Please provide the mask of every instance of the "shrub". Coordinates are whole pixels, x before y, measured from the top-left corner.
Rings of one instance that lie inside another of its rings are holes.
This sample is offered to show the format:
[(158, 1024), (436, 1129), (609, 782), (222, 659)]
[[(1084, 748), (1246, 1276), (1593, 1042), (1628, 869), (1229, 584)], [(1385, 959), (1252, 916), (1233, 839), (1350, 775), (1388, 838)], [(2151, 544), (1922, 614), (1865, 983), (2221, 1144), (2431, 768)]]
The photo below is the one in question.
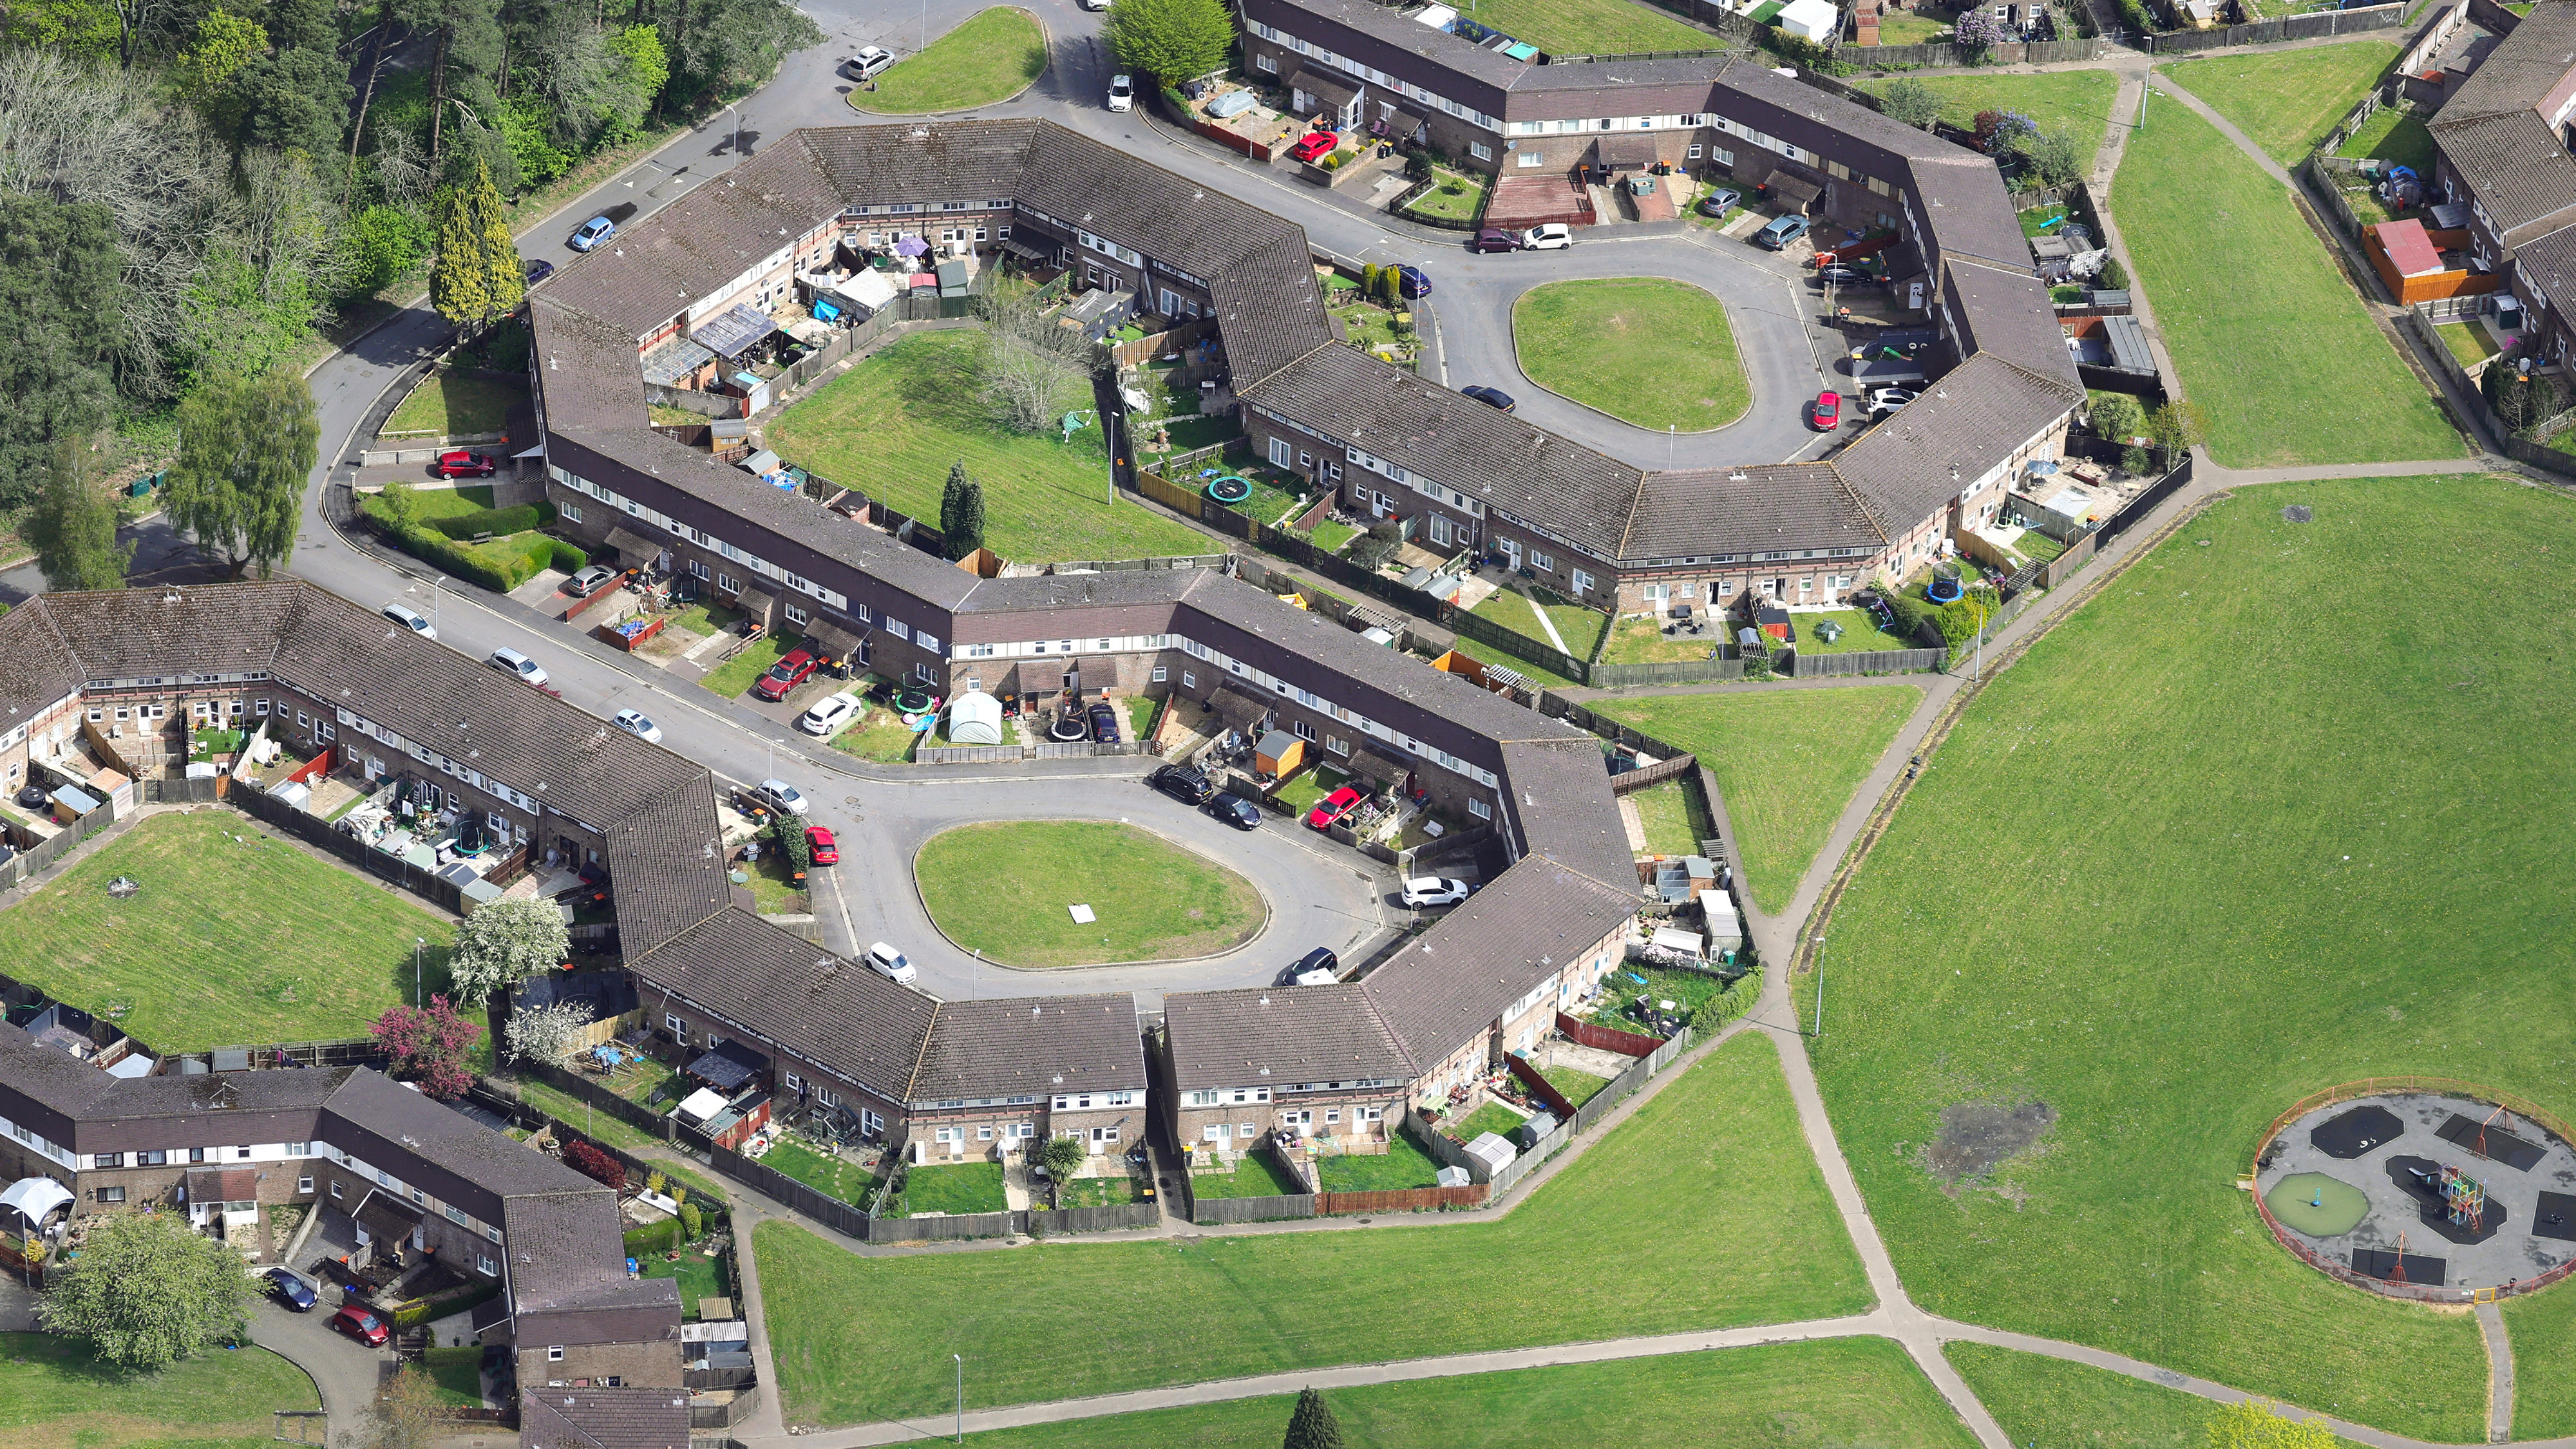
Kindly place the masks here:
[(496, 537), (519, 533), (544, 526), (554, 521), (555, 509), (551, 504), (539, 502), (502, 508), (488, 508), (427, 520), (429, 526), (450, 539), (467, 540), (486, 534)]
[(694, 1205), (683, 1203), (679, 1210), (679, 1221), (688, 1241), (694, 1242), (703, 1236), (703, 1219), (700, 1210)]
[(628, 1256), (643, 1257), (653, 1253), (667, 1251), (680, 1245), (677, 1237), (682, 1225), (678, 1220), (666, 1219), (649, 1225), (627, 1231), (623, 1235), (624, 1250)]
[(2146, 450), (2138, 447), (2130, 447), (2123, 450), (2120, 461), (2120, 467), (2125, 471), (2134, 475), (2146, 475), (2150, 470), (2150, 460)]
[(2098, 278), (2101, 289), (2115, 291), (2128, 290), (2131, 284), (2129, 276), (2121, 262), (2116, 256), (2105, 256), (2103, 268)]
[(666, 1181), (665, 1174), (657, 1170), (648, 1174), (645, 1187), (647, 1191), (658, 1194), (662, 1192)]
[(567, 1166), (609, 1187), (623, 1189), (627, 1172), (623, 1164), (602, 1150), (586, 1142), (575, 1140), (566, 1144), (562, 1158)]
[(575, 573), (589, 566), (589, 558), (585, 551), (577, 545), (562, 539), (552, 539), (552, 567), (568, 574)]
[(800, 875), (810, 874), (812, 868), (811, 847), (803, 832), (802, 817), (782, 814), (772, 818), (770, 830), (775, 847), (785, 854), (794, 872)]

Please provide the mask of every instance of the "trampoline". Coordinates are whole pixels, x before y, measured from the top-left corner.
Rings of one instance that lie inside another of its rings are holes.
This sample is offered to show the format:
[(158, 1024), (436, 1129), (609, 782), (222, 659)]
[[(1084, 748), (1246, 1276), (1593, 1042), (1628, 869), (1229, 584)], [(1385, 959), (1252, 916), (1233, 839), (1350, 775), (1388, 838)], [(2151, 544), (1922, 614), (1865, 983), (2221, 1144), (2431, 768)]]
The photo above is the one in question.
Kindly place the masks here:
[(2432, 1287), (2442, 1286), (2447, 1270), (2447, 1260), (2380, 1249), (2355, 1249), (2350, 1260), (2352, 1268), (2365, 1276), (2387, 1282)]
[(2310, 1142), (2317, 1150), (2339, 1159), (2356, 1159), (2402, 1135), (2403, 1125), (2393, 1113), (2380, 1106), (2368, 1105), (2341, 1114), (2310, 1130)]
[(1227, 475), (1214, 480), (1206, 486), (1206, 495), (1216, 501), (1229, 505), (1242, 503), (1251, 497), (1253, 490), (1251, 481), (1238, 475)]
[(896, 692), (894, 700), (898, 712), (905, 714), (917, 714), (930, 710), (934, 699), (927, 691), (914, 688), (904, 688)]
[(1925, 596), (1927, 601), (1936, 605), (1959, 601), (1965, 594), (1957, 569), (1946, 565), (1936, 565), (1932, 579), (1927, 583)]
[(2285, 1176), (2264, 1195), (2264, 1204), (2276, 1220), (2310, 1237), (2329, 1238), (2349, 1232), (2368, 1215), (2369, 1201), (2360, 1188), (2321, 1173), (2299, 1173)]

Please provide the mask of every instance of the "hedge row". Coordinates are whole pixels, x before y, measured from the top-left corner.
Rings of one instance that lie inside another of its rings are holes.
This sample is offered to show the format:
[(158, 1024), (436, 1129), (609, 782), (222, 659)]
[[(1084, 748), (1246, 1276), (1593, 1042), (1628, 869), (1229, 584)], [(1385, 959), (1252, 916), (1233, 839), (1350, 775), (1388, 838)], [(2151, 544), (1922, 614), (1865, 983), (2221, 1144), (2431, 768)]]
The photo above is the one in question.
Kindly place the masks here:
[(503, 554), (499, 562), (434, 530), (418, 526), (400, 527), (370, 513), (379, 533), (395, 546), (459, 578), (495, 592), (508, 593), (549, 565), (570, 574), (588, 566), (587, 554), (575, 545), (530, 531), (514, 552)]
[(444, 1291), (402, 1306), (392, 1314), (395, 1329), (407, 1329), (469, 1310), (497, 1296), (501, 1290), (497, 1280)]
[(556, 511), (552, 504), (540, 501), (508, 507), (480, 509), (465, 513), (424, 520), (427, 526), (451, 539), (470, 540), (481, 534), (501, 537), (547, 526), (555, 521)]
[(1761, 992), (1764, 971), (1757, 966), (1716, 995), (1704, 1000), (1695, 1011), (1692, 1024), (1696, 1032), (1704, 1037), (1745, 1014), (1754, 1006)]

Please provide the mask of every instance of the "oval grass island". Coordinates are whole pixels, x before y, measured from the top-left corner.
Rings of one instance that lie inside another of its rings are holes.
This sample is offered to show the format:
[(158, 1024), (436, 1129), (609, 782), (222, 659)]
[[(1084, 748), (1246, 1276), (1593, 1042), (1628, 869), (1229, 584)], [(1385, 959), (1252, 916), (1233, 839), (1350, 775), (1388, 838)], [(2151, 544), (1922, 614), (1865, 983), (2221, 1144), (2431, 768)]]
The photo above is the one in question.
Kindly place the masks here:
[[(913, 864), (921, 898), (934, 923), (951, 942), (997, 965), (1045, 969), (1196, 958), (1225, 952), (1252, 940), (1268, 919), (1267, 903), (1248, 879), (1223, 865), (1130, 824), (1088, 821), (1018, 821), (964, 826), (942, 832), (923, 845)], [(1071, 907), (1086, 906), (1093, 920), (1078, 922)]]
[(1515, 301), (1512, 314), (1514, 344), (1521, 371), (1537, 385), (1624, 422), (1657, 431), (1707, 432), (1736, 422), (1750, 407), (1751, 391), (1722, 301), (1701, 287), (1663, 278), (1613, 278), (1552, 282), (1531, 289)]
[(1013, 6), (996, 6), (980, 11), (918, 52), (907, 56), (877, 76), (874, 91), (862, 84), (847, 93), (848, 105), (861, 113), (885, 115), (920, 115), (967, 109), (1012, 99), (1032, 85), (1049, 63), (1045, 31), (1033, 12)]

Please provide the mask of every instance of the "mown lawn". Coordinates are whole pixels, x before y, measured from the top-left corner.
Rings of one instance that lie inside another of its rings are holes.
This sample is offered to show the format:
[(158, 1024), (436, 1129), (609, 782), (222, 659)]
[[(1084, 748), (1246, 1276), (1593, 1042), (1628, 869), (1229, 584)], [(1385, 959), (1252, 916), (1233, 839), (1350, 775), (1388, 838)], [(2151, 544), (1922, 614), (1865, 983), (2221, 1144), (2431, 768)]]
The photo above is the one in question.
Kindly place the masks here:
[(2576, 1436), (2576, 1294), (2563, 1286), (2531, 1296), (2506, 1299), (2502, 1309), (2516, 1361), (2514, 1431), (2517, 1439)]
[(1191, 1174), (1190, 1189), (1195, 1198), (1224, 1199), (1298, 1195), (1305, 1192), (1304, 1185), (1266, 1147), (1241, 1154), (1232, 1171)]
[[(1014, 1252), (860, 1259), (786, 1223), (763, 1223), (755, 1238), (785, 1410), (792, 1422), (839, 1425), (941, 1411), (951, 1401), (951, 1352), (966, 1352), (977, 1404), (1006, 1404), (1298, 1368), (1841, 1314), (1863, 1309), (1870, 1293), (1804, 1144), (1770, 1040), (1747, 1034), (1716, 1049), (1504, 1218), (1491, 1223), (1133, 1242), (1049, 1242), (1041, 1266)], [(1671, 1292), (1675, 1262), (1724, 1263)], [(1695, 1414), (1716, 1412), (1717, 1402), (1693, 1395)], [(1581, 1272), (1545, 1272), (1543, 1264), (1578, 1262)]]
[(2396, 44), (2372, 40), (2318, 47), (2192, 59), (2163, 68), (2163, 74), (2222, 114), (2280, 164), (2292, 168), (2358, 104), (2396, 58)]
[(529, 398), (526, 386), (444, 367), (424, 378), (396, 409), (380, 431), (380, 435), (462, 436), (503, 431), (511, 408)]
[(802, 642), (800, 636), (772, 633), (754, 641), (739, 654), (705, 674), (699, 681), (703, 687), (730, 698), (740, 698), (776, 661)]
[(1722, 301), (1700, 287), (1662, 278), (1615, 278), (1547, 283), (1522, 294), (1512, 307), (1514, 340), (1521, 370), (1539, 385), (1629, 423), (1655, 430), (1707, 431), (1731, 424), (1749, 408), (1750, 390)]
[(762, 1164), (838, 1200), (855, 1205), (863, 1204), (868, 1189), (874, 1185), (876, 1175), (856, 1164), (787, 1137), (778, 1138), (757, 1161)]
[[(2118, 79), (2107, 71), (2063, 71), (2037, 74), (1916, 77), (1941, 101), (1941, 120), (1973, 130), (1977, 113), (1988, 109), (2013, 111), (2028, 115), (2045, 131), (2066, 130), (2082, 139), (2088, 155), (2103, 139), (2117, 95)], [(1865, 90), (1881, 92), (1890, 82), (1877, 79), (1858, 83)], [(1865, 56), (1867, 50), (1854, 48), (1852, 55)]]
[[(915, 858), (916, 881), (931, 918), (951, 941), (995, 963), (1026, 968), (1194, 958), (1228, 950), (1257, 932), (1268, 912), (1260, 893), (1248, 880), (1216, 862), (1133, 825), (1096, 821), (1028, 821), (967, 825), (943, 832), (926, 843)], [(1089, 906), (1096, 920), (1078, 924), (1069, 907)]]
[[(1826, 927), (1827, 1034), (1812, 1048), (1839, 1137), (1907, 1285), (1929, 1311), (2114, 1350), (2418, 1438), (2468, 1442), (2482, 1436), (2485, 1362), (2472, 1320), (2377, 1299), (2330, 1281), (2275, 1246), (2234, 1182), (2272, 1116), (2311, 1090), (2375, 1074), (2465, 1075), (2567, 1114), (2576, 1029), (2563, 966), (2576, 897), (2503, 885), (2555, 878), (2576, 743), (2562, 727), (2576, 689), (2576, 580), (2553, 561), (2576, 550), (2576, 516), (2561, 497), (2472, 476), (2354, 480), (2243, 489), (2186, 527), (1994, 679), (1939, 750)], [(2058, 1115), (2043, 1150), (1952, 1196), (1917, 1163), (1952, 1104), (2044, 1102)], [(2440, 581), (2505, 550), (2492, 588), (2461, 596)], [(2559, 1305), (2515, 1306), (2544, 1343)], [(2289, 504), (2313, 507), (2314, 523), (2284, 522)], [(2567, 1402), (2562, 1375), (2533, 1391)]]
[[(414, 996), (415, 939), (425, 937), (426, 990), (445, 991), (451, 926), (392, 889), (312, 855), (230, 808), (214, 807), (146, 818), (62, 876), (0, 912), (0, 958), (10, 975), (107, 1020), (161, 1051), (202, 1051), (213, 1046), (363, 1037), (371, 1019)], [(111, 898), (106, 887), (119, 875), (133, 877), (141, 889), (128, 899)]]
[[(1861, 652), (1901, 651), (1922, 647), (1914, 637), (1882, 629), (1875, 614), (1863, 609), (1838, 609), (1792, 615), (1797, 637), (1796, 649), (1801, 655)], [(1842, 626), (1841, 636), (1829, 643), (1817, 633), (1817, 625), (1829, 620)]]
[(1600, 700), (1592, 706), (1599, 712), (1693, 753), (1712, 773), (1743, 859), (1739, 865), (1759, 907), (1768, 913), (1784, 909), (1844, 807), (1923, 695), (1914, 685), (1893, 685)]
[(2414, 168), (2419, 174), (2430, 175), (2434, 164), (2434, 146), (2427, 127), (2415, 113), (2384, 105), (2360, 126), (2334, 154), (2351, 159), (2377, 159)]
[(1636, 804), (1645, 833), (1647, 853), (1668, 856), (1685, 856), (1698, 854), (1700, 838), (1683, 782), (1678, 779), (1634, 793), (1630, 798)]
[(462, 1407), (482, 1407), (480, 1361), (483, 1350), (478, 1346), (431, 1347), (425, 1355), (424, 1366), (431, 1375), (436, 1386), (438, 1402), (446, 1405)]
[[(1606, 613), (1578, 605), (1542, 604), (1513, 590), (1500, 588), (1476, 605), (1471, 612), (1550, 649), (1557, 648), (1561, 639), (1564, 652), (1579, 660), (1588, 660), (1611, 619)], [(1542, 613), (1555, 630), (1554, 639), (1539, 619)]]
[(1391, 1136), (1388, 1153), (1380, 1155), (1346, 1155), (1319, 1157), (1317, 1161), (1320, 1183), (1327, 1192), (1393, 1191), (1434, 1186), (1441, 1164), (1400, 1133)]
[(2201, 119), (2176, 102), (2158, 107), (2148, 128), (2131, 139), (2114, 184), (2111, 203), (2186, 389), (2208, 416), (2210, 447), (2218, 462), (2238, 468), (2461, 457), (2462, 443), (2278, 184)]
[(998, 6), (982, 10), (917, 53), (906, 56), (876, 78), (876, 91), (854, 88), (847, 94), (850, 105), (863, 113), (918, 114), (970, 108), (1004, 100), (1028, 86), (1049, 64), (1045, 35), (1033, 13), (1016, 7)]
[(1558, 1065), (1544, 1068), (1541, 1075), (1566, 1098), (1569, 1104), (1578, 1109), (1610, 1084), (1611, 1079), (1602, 1077), (1568, 1066)]
[(780, 414), (768, 429), (768, 441), (782, 456), (823, 476), (854, 483), (906, 515), (935, 521), (949, 467), (960, 458), (985, 491), (988, 547), (1016, 563), (1206, 554), (1212, 548), (1207, 536), (1132, 502), (1107, 502), (1107, 464), (1097, 426), (1078, 430), (1068, 445), (1054, 432), (1018, 435), (993, 422), (974, 375), (983, 335), (972, 329), (912, 335), (878, 352)]
[[(1714, 1445), (1772, 1446), (1776, 1449), (1964, 1448), (1977, 1442), (1898, 1346), (1882, 1338), (1856, 1338), (1412, 1381), (1333, 1390), (1325, 1394), (1347, 1449), (1416, 1449), (1432, 1445), (1472, 1445), (1476, 1449), (1560, 1449), (1567, 1445), (1616, 1445), (1626, 1449), (1701, 1449)], [(968, 1442), (982, 1449), (1118, 1449), (1142, 1445), (1214, 1449), (1277, 1449), (1297, 1399), (1283, 1395), (1111, 1416), (980, 1434)], [(968, 1405), (976, 1404), (970, 1355)]]
[(1556, 55), (1716, 49), (1723, 43), (1711, 33), (1695, 28), (1648, 5), (1625, 0), (1480, 0), (1472, 17), (1478, 23)]
[(1451, 647), (1457, 653), (1483, 663), (1505, 666), (1542, 689), (1562, 687), (1582, 687), (1584, 680), (1556, 673), (1537, 664), (1484, 643), (1461, 636), (1455, 639)]
[[(2101, 1369), (2034, 1354), (1964, 1342), (1945, 1343), (1944, 1354), (2015, 1445), (2063, 1449), (2203, 1449), (2220, 1406), (2188, 1393)], [(2336, 1437), (2331, 1442), (2342, 1447), (2352, 1442)]]
[[(579, 1133), (641, 1156), (647, 1156), (655, 1149), (668, 1150), (665, 1143), (565, 1093), (529, 1078), (517, 1078), (512, 1082), (522, 1100)], [(725, 1195), (710, 1176), (689, 1167), (658, 1158), (653, 1160), (654, 1169), (689, 1189), (692, 1199), (712, 1204), (725, 1202)]]
[(693, 1321), (702, 1319), (701, 1301), (708, 1296), (733, 1297), (729, 1274), (721, 1253), (710, 1254), (701, 1243), (681, 1247), (679, 1260), (673, 1261), (656, 1252), (645, 1256), (640, 1263), (643, 1278), (671, 1278), (678, 1282), (686, 1318)]
[(321, 1406), (311, 1379), (293, 1364), (266, 1349), (216, 1350), (152, 1374), (130, 1374), (98, 1361), (86, 1340), (35, 1333), (0, 1333), (0, 1420), (16, 1428), (15, 1443), (76, 1446), (80, 1449), (261, 1449), (272, 1442), (273, 1410), (316, 1410)]
[(995, 1162), (970, 1162), (911, 1168), (906, 1175), (904, 1198), (912, 1215), (936, 1212), (958, 1215), (1003, 1212), (1007, 1208), (1001, 1163)]

